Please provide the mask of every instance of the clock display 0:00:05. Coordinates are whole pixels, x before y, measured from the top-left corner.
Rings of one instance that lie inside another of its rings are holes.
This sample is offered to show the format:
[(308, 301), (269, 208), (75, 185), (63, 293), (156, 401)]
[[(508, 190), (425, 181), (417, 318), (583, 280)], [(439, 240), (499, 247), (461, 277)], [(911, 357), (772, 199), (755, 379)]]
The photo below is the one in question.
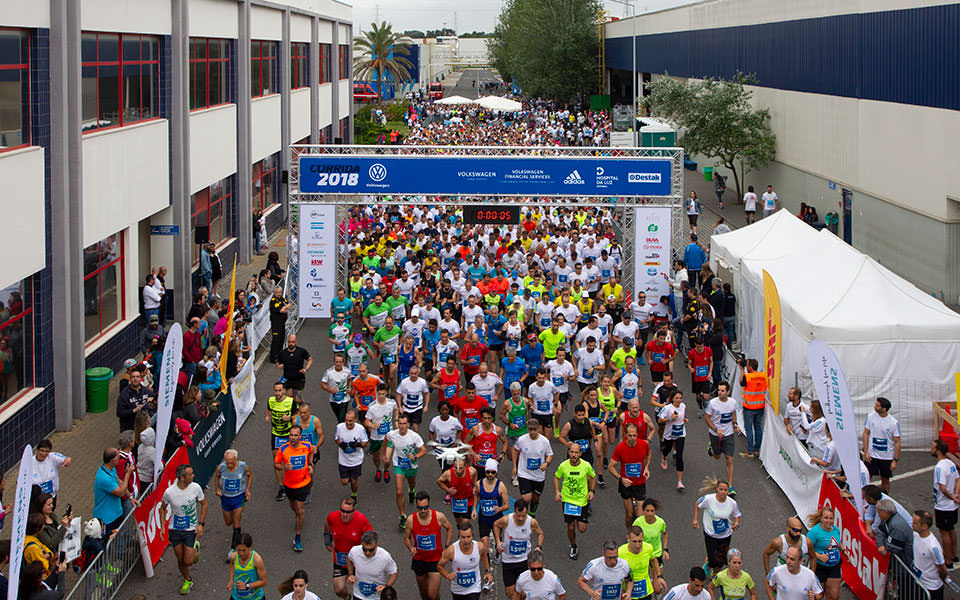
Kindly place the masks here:
[(464, 221), (468, 223), (491, 224), (516, 224), (519, 220), (519, 207), (499, 208), (493, 208), (469, 206), (464, 208)]

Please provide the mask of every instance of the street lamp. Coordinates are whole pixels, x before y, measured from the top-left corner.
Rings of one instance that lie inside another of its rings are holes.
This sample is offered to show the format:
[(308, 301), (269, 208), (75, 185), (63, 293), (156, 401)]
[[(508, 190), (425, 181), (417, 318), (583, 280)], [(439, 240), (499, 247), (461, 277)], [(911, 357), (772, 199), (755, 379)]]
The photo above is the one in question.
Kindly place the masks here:
[(609, 0), (623, 5), (631, 9), (633, 30), (632, 39), (632, 98), (633, 118), (631, 126), (634, 136), (634, 146), (636, 146), (638, 141), (637, 121), (638, 117), (637, 104), (637, 90), (636, 41), (636, 8), (634, 4), (626, 0)]

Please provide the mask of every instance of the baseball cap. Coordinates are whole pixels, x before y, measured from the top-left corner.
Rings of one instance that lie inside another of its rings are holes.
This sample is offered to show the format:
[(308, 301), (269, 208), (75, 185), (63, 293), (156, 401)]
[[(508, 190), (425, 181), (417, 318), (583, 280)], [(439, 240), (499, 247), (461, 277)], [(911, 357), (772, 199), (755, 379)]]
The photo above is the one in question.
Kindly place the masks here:
[(527, 339), (530, 340), (534, 340), (538, 339), (536, 335), (532, 334), (530, 334)]
[(611, 294), (612, 295), (608, 295), (607, 298), (608, 301), (616, 300), (616, 296)]
[(354, 341), (359, 343), (363, 341), (363, 334), (357, 333), (359, 334), (354, 335)]
[(123, 363), (123, 368), (125, 369), (129, 369), (133, 367), (137, 364), (136, 360), (132, 358), (127, 358)]

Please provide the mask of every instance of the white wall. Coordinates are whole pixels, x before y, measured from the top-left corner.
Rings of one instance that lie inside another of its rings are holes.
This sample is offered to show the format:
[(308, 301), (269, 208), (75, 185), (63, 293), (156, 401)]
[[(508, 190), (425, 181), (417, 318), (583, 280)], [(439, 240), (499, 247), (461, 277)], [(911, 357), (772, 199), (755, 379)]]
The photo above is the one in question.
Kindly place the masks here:
[(0, 0), (0, 15), (3, 15), (4, 26), (19, 27), (29, 27), (50, 28), (49, 2), (34, 0)]
[(332, 83), (327, 83), (319, 85), (319, 128), (321, 129), (331, 124), (332, 106)]
[(334, 18), (341, 21), (350, 22), (352, 19), (352, 7), (350, 3), (333, 0), (283, 0), (282, 3), (293, 8)]
[[(125, 0), (121, 2), (114, 0), (81, 0), (81, 28), (85, 31), (117, 32), (171, 35), (171, 26), (172, 13), (169, 0)], [(39, 4), (44, 0), (33, 0)]]
[(340, 113), (339, 118), (349, 117), (352, 99), (352, 91), (349, 79), (339, 80), (339, 109)]
[[(333, 29), (333, 25), (331, 21), (320, 20), (318, 27), (318, 37), (319, 43), (323, 43), (332, 44)], [(336, 53), (334, 53), (334, 57), (336, 57)]]
[(252, 139), (252, 162), (258, 161), (279, 151), (281, 147), (281, 97), (278, 93), (260, 98), (254, 98), (251, 103), (252, 123), (251, 135)]
[(170, 202), (169, 184), (168, 135), (168, 121), (159, 119), (153, 121), (85, 134), (83, 138), (83, 240), (86, 247), (122, 230), (168, 206)]
[(305, 88), (292, 91), (290, 95), (290, 140), (299, 140), (310, 135), (310, 88)]
[(45, 203), (44, 150), (39, 147), (29, 147), (23, 149), (0, 153), (0, 179), (3, 183), (3, 192), (0, 196), (0, 213), (9, 217), (0, 220), (0, 254), (7, 259), (0, 262), (0, 288), (10, 285), (41, 270), (46, 266), (45, 227), (46, 220)]
[(350, 35), (350, 26), (341, 24), (339, 26), (339, 44), (349, 44), (353, 42)]
[(189, 13), (189, 35), (197, 37), (210, 37), (230, 39), (238, 39), (238, 4), (233, 0), (190, 0)]
[[(151, 266), (158, 266), (162, 265), (167, 267), (169, 272), (172, 267), (174, 258), (173, 244), (174, 236), (156, 235), (149, 238), (149, 250)], [(169, 207), (152, 216), (149, 222), (150, 225), (169, 225), (174, 223), (173, 208)], [(181, 230), (181, 235), (191, 236), (189, 229), (186, 231)]]
[(282, 12), (265, 7), (253, 5), (251, 8), (251, 40), (271, 40), (280, 41), (282, 38)]
[(311, 28), (312, 19), (308, 17), (296, 14), (292, 14), (290, 20), (290, 39), (294, 42), (310, 42), (312, 37), (311, 32)]
[(193, 111), (190, 115), (190, 191), (194, 193), (237, 172), (237, 114), (236, 105), (229, 104), (203, 110)]

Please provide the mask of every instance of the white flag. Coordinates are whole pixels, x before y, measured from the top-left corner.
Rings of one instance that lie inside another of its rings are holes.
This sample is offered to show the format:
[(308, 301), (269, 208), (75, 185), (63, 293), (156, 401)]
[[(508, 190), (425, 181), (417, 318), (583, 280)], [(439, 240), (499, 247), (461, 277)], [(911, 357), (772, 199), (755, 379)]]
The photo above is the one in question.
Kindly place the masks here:
[(18, 588), (24, 547), (25, 533), (31, 497), (32, 477), (35, 460), (33, 454), (32, 447), (28, 444), (24, 448), (18, 474), (16, 492), (13, 510), (13, 522), (11, 531), (9, 569), (9, 577), (7, 597), (13, 599), (18, 598)]
[(163, 469), (162, 458), (170, 425), (173, 402), (182, 361), (183, 333), (179, 323), (174, 323), (168, 332), (160, 367), (158, 375), (160, 380), (158, 385), (157, 396), (158, 407), (156, 433), (156, 444), (154, 468), (154, 482), (160, 481), (160, 475)]

